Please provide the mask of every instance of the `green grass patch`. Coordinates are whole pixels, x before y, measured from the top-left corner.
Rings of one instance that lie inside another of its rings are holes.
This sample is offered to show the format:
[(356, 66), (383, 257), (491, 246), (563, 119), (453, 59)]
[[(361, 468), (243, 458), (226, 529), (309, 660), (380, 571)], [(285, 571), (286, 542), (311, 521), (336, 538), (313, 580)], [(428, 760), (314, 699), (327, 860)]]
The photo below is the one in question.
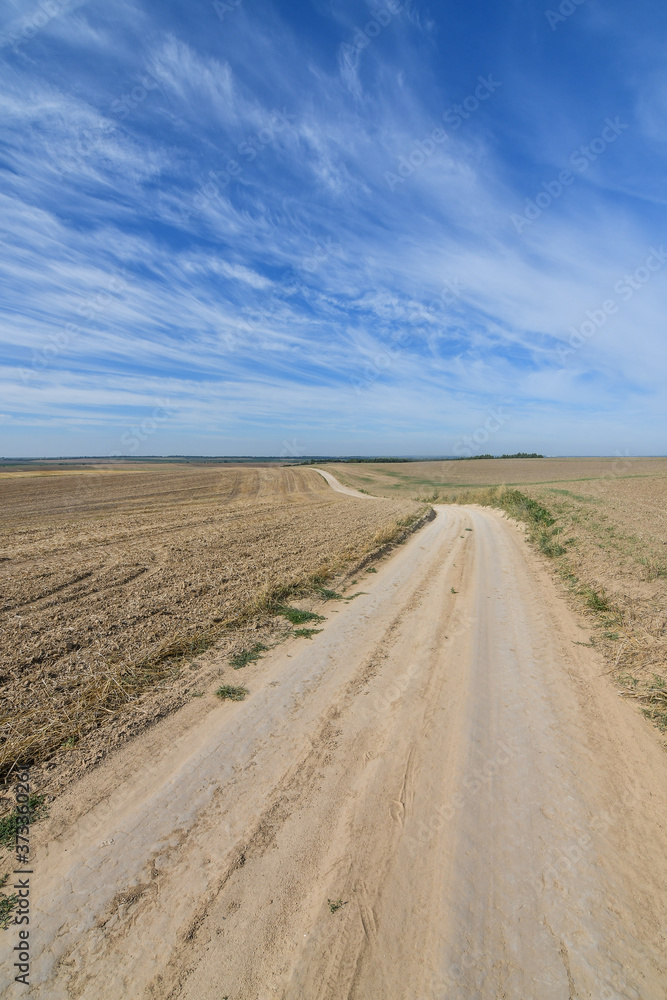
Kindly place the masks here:
[(567, 496), (581, 502), (596, 503), (602, 502), (597, 498), (574, 493), (566, 489), (548, 488), (547, 492), (554, 494)]
[(249, 693), (248, 690), (242, 687), (237, 687), (229, 685), (222, 685), (216, 692), (217, 697), (223, 700), (241, 701), (245, 699), (246, 695)]
[(584, 586), (581, 590), (581, 595), (589, 609), (596, 612), (610, 612), (613, 610), (603, 590), (602, 593), (599, 593), (589, 586)]
[(275, 613), (285, 618), (293, 625), (300, 625), (312, 621), (325, 621), (324, 616), (309, 611), (296, 608), (286, 605), (280, 605), (275, 608)]
[(373, 567), (366, 569), (367, 574), (368, 573), (374, 574), (377, 573), (377, 569)]
[[(19, 898), (17, 894), (6, 895), (5, 893), (0, 893), (0, 929), (7, 930), (12, 920), (12, 914), (17, 904)], [(9, 878), (9, 874), (5, 874), (0, 880), (0, 889), (4, 888)]]
[(316, 592), (321, 599), (325, 601), (332, 600), (342, 600), (344, 596), (335, 591), (324, 587), (317, 587)]
[(349, 902), (341, 899), (336, 900), (328, 899), (327, 901), (332, 914), (336, 912)]
[(240, 669), (246, 666), (248, 663), (255, 662), (261, 658), (261, 654), (267, 650), (266, 646), (260, 643), (256, 643), (251, 648), (242, 650), (232, 655), (230, 659), (230, 662), (234, 669)]
[(315, 634), (319, 634), (323, 629), (310, 629), (304, 628), (293, 631), (293, 635), (297, 637), (308, 638), (308, 639), (312, 638)]
[(17, 829), (27, 824), (31, 824), (46, 814), (45, 795), (29, 795), (27, 814), (20, 814), (15, 810), (0, 820), (0, 846), (13, 851), (16, 845)]

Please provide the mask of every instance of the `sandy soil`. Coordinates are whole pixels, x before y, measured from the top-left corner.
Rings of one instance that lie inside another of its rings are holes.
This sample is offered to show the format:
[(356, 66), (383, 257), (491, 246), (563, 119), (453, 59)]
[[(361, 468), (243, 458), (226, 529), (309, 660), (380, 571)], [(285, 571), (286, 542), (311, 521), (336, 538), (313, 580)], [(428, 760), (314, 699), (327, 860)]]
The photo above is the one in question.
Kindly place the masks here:
[(586, 636), (516, 527), (490, 509), (446, 507), (359, 586), (367, 592), (334, 612), (313, 641), (290, 641), (243, 674), (251, 695), (242, 703), (221, 703), (200, 720), (193, 702), (133, 742), (65, 794), (33, 832), (37, 842), (32, 996), (40, 998), (133, 998), (336, 1000), (589, 1000), (664, 1000), (667, 983), (667, 829), (667, 782), (664, 755), (651, 728), (607, 683), (597, 651), (579, 644)]

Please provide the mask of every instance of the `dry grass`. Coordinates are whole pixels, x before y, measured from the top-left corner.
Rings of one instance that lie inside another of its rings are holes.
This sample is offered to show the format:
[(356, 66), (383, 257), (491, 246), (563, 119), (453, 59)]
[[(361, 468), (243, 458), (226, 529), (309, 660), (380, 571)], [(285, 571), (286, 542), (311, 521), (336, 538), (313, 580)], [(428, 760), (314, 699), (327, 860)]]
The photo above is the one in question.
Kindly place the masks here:
[(667, 733), (667, 696), (665, 689), (667, 678), (667, 477), (663, 475), (633, 480), (611, 480), (559, 484), (557, 488), (531, 487), (527, 492), (550, 507), (564, 540), (569, 541), (562, 571), (572, 586), (584, 594), (603, 595), (602, 605), (588, 601), (598, 625), (592, 640), (605, 651), (610, 671), (626, 696), (639, 700), (646, 715)]
[(420, 508), (407, 498), (361, 501), (334, 493), (314, 469), (184, 466), (141, 469), (38, 475), (0, 475), (3, 516), (0, 552), (4, 599), (0, 611), (3, 629), (0, 769), (5, 776), (15, 763), (44, 762), (60, 748), (72, 747), (96, 729), (116, 724), (129, 704), (140, 705), (148, 689), (170, 689), (184, 663), (253, 621), (271, 619), (277, 605), (294, 595), (307, 594), (380, 545), (397, 536), (403, 524), (418, 516)]

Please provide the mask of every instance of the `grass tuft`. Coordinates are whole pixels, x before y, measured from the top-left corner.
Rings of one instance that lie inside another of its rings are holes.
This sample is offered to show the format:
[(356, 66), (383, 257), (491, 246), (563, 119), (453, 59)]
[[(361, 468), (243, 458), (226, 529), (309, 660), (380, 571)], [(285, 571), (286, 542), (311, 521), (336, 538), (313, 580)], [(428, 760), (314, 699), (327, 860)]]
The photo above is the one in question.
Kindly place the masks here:
[[(12, 917), (12, 913), (17, 904), (19, 896), (16, 894), (7, 895), (1, 892), (0, 897), (0, 929), (7, 930), (10, 924)], [(9, 874), (5, 874), (0, 880), (0, 889), (4, 888), (9, 878)]]
[(16, 836), (18, 828), (27, 824), (31, 824), (46, 814), (45, 796), (33, 794), (28, 799), (28, 814), (20, 814), (15, 810), (0, 819), (0, 845), (10, 850), (14, 850), (16, 843)]
[(317, 594), (321, 599), (325, 601), (332, 600), (339, 600), (343, 599), (343, 596), (335, 591), (324, 587), (315, 588)]
[(251, 662), (255, 662), (261, 658), (261, 654), (267, 650), (266, 646), (260, 643), (256, 643), (249, 649), (245, 649), (231, 656), (230, 662), (234, 669), (241, 669)]
[(328, 899), (327, 901), (332, 914), (336, 912), (349, 902), (347, 901), (343, 901), (342, 898), (337, 900)]
[(584, 599), (586, 604), (589, 609), (595, 612), (610, 612), (613, 610), (603, 590), (601, 594), (595, 591), (592, 587), (584, 586), (581, 590), (581, 594)]
[(241, 701), (245, 699), (246, 695), (249, 693), (248, 690), (242, 687), (237, 687), (229, 685), (222, 685), (216, 692), (216, 694), (220, 699), (225, 700)]
[(297, 637), (308, 638), (308, 639), (312, 638), (315, 634), (319, 634), (323, 629), (310, 629), (304, 628), (293, 631), (293, 635)]
[(325, 621), (324, 616), (308, 611), (292, 607), (288, 605), (279, 605), (274, 609), (275, 613), (287, 619), (291, 624), (298, 625), (313, 621)]

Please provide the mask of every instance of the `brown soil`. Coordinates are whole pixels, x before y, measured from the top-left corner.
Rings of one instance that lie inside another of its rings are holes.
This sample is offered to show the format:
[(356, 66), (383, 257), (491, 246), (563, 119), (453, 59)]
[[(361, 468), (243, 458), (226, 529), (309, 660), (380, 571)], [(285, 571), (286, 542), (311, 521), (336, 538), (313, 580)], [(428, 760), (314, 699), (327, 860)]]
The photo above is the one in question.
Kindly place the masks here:
[[(261, 623), (265, 642), (273, 597), (282, 589), (312, 587), (395, 534), (398, 521), (413, 518), (420, 508), (408, 500), (351, 500), (333, 491), (313, 469), (173, 466), (0, 475), (0, 500), (4, 514), (0, 538), (1, 618), (4, 639), (0, 670), (2, 686), (2, 742), (0, 764), (6, 771), (15, 762), (99, 758), (104, 747), (201, 689), (206, 679), (181, 667), (211, 646), (229, 650), (261, 637), (253, 633)], [(201, 668), (209, 661), (198, 658), (195, 665)], [(92, 738), (99, 729), (105, 738)]]

